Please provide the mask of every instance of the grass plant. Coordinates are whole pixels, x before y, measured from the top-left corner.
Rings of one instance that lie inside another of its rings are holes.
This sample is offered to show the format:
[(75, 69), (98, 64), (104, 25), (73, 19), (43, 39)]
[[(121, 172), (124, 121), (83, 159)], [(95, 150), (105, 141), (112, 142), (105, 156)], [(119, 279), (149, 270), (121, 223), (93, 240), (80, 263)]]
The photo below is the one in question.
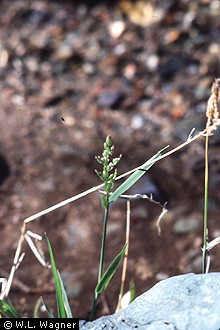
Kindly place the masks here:
[[(207, 109), (206, 113), (207, 119), (206, 128), (195, 135), (191, 132), (186, 141), (170, 150), (166, 151), (167, 147), (160, 150), (142, 165), (123, 174), (118, 176), (116, 167), (122, 156), (114, 158), (112, 156), (114, 149), (110, 135), (105, 139), (103, 154), (95, 158), (102, 166), (102, 171), (95, 171), (103, 183), (95, 187), (93, 187), (75, 196), (69, 198), (29, 217), (24, 220), (18, 245), (16, 250), (12, 267), (7, 282), (0, 295), (0, 313), (8, 317), (21, 317), (16, 310), (7, 300), (16, 270), (21, 264), (24, 255), (22, 248), (25, 240), (27, 242), (38, 260), (44, 267), (49, 267), (40, 254), (32, 239), (42, 240), (40, 236), (27, 229), (31, 222), (61, 207), (77, 200), (104, 187), (104, 192), (100, 194), (101, 203), (104, 209), (103, 224), (97, 284), (94, 291), (94, 299), (91, 314), (91, 319), (93, 319), (99, 295), (106, 289), (110, 281), (118, 268), (123, 257), (125, 256), (119, 297), (118, 308), (121, 308), (121, 299), (123, 294), (129, 243), (129, 235), (126, 235), (126, 240), (123, 247), (109, 266), (104, 273), (104, 261), (106, 241), (106, 233), (109, 214), (109, 205), (114, 202), (120, 197), (124, 196), (123, 194), (133, 185), (156, 163), (169, 156), (200, 138), (205, 138), (205, 173), (204, 196), (204, 221), (203, 236), (202, 259), (202, 273), (208, 272), (210, 263), (209, 253), (212, 248), (220, 243), (220, 236), (209, 242), (208, 237), (208, 174), (209, 138), (213, 135), (220, 123), (218, 107), (219, 93), (219, 79), (215, 79), (207, 105)], [(49, 240), (46, 236), (55, 283), (58, 315), (61, 318), (71, 318), (72, 315), (64, 286), (60, 275), (56, 267), (51, 245)], [(114, 192), (113, 190), (115, 181), (123, 178), (130, 175)], [(158, 230), (160, 234), (160, 221), (166, 210), (164, 205), (163, 209), (158, 219)], [(152, 201), (152, 197), (147, 196), (136, 195), (125, 197), (129, 199), (141, 197), (142, 198), (147, 198)], [(53, 317), (52, 313), (41, 297), (41, 303), (43, 303), (48, 313), (49, 317)], [(36, 317), (40, 305), (40, 301), (38, 301), (35, 307), (34, 314)], [(131, 285), (130, 291), (131, 295), (131, 301), (134, 297), (134, 285)]]
[[(46, 239), (48, 247), (53, 274), (55, 285), (56, 296), (57, 306), (57, 312), (58, 318), (73, 318), (72, 314), (68, 300), (66, 291), (64, 287), (62, 279), (56, 266), (52, 249), (50, 242), (48, 237), (46, 235)], [(20, 318), (19, 312), (17, 310), (12, 304), (9, 300), (9, 302), (3, 301), (5, 300), (0, 300), (0, 312), (4, 315), (9, 318)], [(43, 305), (49, 317), (50, 318), (54, 318), (54, 316), (51, 310), (48, 306), (44, 301), (42, 297), (40, 297), (36, 303), (35, 306), (33, 316), (36, 317), (38, 316), (38, 312), (41, 305)]]

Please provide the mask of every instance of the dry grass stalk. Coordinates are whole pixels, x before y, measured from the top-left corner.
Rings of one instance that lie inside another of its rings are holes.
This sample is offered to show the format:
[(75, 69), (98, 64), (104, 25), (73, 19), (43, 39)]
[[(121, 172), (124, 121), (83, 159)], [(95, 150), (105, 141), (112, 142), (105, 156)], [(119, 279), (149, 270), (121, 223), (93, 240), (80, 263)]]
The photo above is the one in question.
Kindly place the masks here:
[(207, 103), (207, 108), (206, 112), (207, 120), (206, 126), (205, 147), (205, 162), (204, 185), (204, 209), (203, 232), (203, 245), (202, 252), (203, 250), (202, 261), (202, 273), (208, 273), (210, 264), (210, 260), (209, 251), (207, 250), (208, 242), (208, 192), (209, 170), (209, 136), (213, 135), (220, 123), (218, 107), (219, 93), (219, 85), (220, 79), (215, 79), (212, 86), (211, 91), (211, 95)]
[(121, 287), (118, 300), (118, 304), (116, 310), (117, 311), (119, 311), (121, 308), (121, 303), (124, 292), (124, 288), (126, 275), (127, 269), (128, 255), (129, 247), (130, 229), (130, 216), (131, 212), (130, 207), (130, 202), (128, 199), (127, 204), (126, 229), (126, 236), (125, 243), (127, 243), (127, 244), (124, 257), (122, 272), (121, 283)]

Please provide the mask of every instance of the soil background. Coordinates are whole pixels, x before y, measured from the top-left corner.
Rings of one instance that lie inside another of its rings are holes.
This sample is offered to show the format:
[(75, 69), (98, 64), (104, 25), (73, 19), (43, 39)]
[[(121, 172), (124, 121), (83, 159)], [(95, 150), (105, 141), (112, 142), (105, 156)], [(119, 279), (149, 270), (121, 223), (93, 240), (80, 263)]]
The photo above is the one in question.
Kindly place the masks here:
[[(159, 150), (169, 144), (171, 149), (186, 140), (193, 128), (197, 131), (204, 128), (206, 104), (213, 79), (220, 75), (220, 4), (218, 0), (140, 1), (4, 1), (0, 1), (0, 97), (1, 101), (0, 118), (0, 229), (0, 276), (7, 278), (11, 268), (23, 221), (26, 217), (99, 184), (99, 179), (93, 170), (100, 168), (94, 157), (101, 154), (106, 135), (110, 134), (115, 145), (115, 155), (123, 155), (118, 167), (119, 174), (141, 165)], [(129, 280), (134, 279), (137, 296), (149, 289), (157, 282), (170, 276), (191, 272), (201, 273), (201, 254), (203, 225), (204, 140), (201, 139), (155, 165), (129, 193), (153, 194), (154, 199), (162, 204), (167, 202), (168, 213), (163, 217), (161, 237), (157, 232), (156, 223), (161, 211), (160, 207), (145, 200), (131, 201), (131, 227), (129, 255), (125, 289), (129, 289)], [(97, 278), (103, 214), (97, 191), (30, 223), (28, 229), (43, 236), (46, 231), (52, 245), (56, 262), (64, 281), (71, 304), (74, 317), (88, 319)], [(16, 273), (9, 297), (22, 315), (32, 317), (36, 301), (41, 295), (56, 315), (55, 293), (52, 272), (41, 266), (25, 241), (23, 248), (26, 254)], [(210, 240), (220, 235), (219, 216), (220, 161), (219, 150), (220, 139), (218, 131), (210, 140), (210, 178), (209, 233)], [(126, 200), (120, 200), (111, 206), (108, 226), (105, 265), (105, 269), (123, 246), (125, 238)], [(121, 271), (121, 266), (100, 300), (96, 317), (115, 311), (119, 294)], [(220, 271), (220, 250), (217, 245), (211, 254), (211, 271)], [(43, 237), (42, 249), (48, 262), (48, 251)]]

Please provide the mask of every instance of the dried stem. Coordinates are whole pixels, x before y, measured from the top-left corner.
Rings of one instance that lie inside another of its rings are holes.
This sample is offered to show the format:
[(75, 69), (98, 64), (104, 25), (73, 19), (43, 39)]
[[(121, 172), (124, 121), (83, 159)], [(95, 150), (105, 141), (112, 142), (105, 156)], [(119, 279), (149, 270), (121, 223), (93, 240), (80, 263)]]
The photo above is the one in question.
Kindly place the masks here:
[(210, 256), (208, 260), (207, 243), (208, 245), (208, 197), (209, 163), (209, 136), (213, 134), (219, 124), (218, 97), (219, 99), (219, 79), (215, 79), (215, 80), (212, 86), (211, 92), (212, 92), (207, 104), (206, 116), (207, 116), (206, 130), (207, 132), (205, 142), (205, 165), (204, 200), (204, 219), (203, 223), (204, 227), (203, 232), (203, 243), (202, 268), (202, 272), (204, 273), (208, 272), (210, 261)]
[(124, 257), (122, 272), (121, 285), (118, 301), (118, 304), (116, 310), (117, 311), (121, 309), (121, 302), (124, 292), (124, 288), (126, 275), (127, 267), (128, 255), (129, 247), (130, 229), (130, 212), (131, 214), (130, 207), (130, 202), (128, 199), (127, 204), (127, 209), (126, 226), (126, 242), (127, 244)]

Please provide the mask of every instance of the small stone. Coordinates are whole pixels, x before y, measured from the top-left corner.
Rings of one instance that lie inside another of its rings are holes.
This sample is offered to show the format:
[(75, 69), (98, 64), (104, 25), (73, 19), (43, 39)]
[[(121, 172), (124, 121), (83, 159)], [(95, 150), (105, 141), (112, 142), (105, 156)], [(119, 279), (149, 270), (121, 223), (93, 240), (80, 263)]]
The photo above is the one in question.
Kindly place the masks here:
[(126, 47), (125, 43), (120, 43), (114, 47), (114, 54), (118, 56), (119, 56), (123, 55), (126, 51)]
[(159, 58), (156, 54), (152, 54), (148, 56), (146, 60), (146, 66), (150, 72), (155, 72), (158, 68), (159, 62)]
[(165, 280), (165, 279), (169, 278), (169, 275), (165, 273), (161, 272), (160, 272), (156, 274), (155, 277), (157, 281)]
[(98, 98), (97, 102), (100, 107), (113, 109), (117, 109), (119, 106), (124, 97), (123, 93), (120, 91), (110, 91), (104, 90), (100, 95)]
[(64, 44), (61, 44), (59, 48), (57, 50), (55, 54), (55, 59), (59, 61), (66, 61), (72, 57), (73, 55), (73, 51), (71, 45), (63, 43)]
[(195, 18), (195, 12), (193, 11), (189, 11), (188, 13), (187, 11), (183, 18), (183, 29), (185, 30), (189, 30), (187, 29), (191, 28), (192, 23)]
[(110, 23), (108, 28), (109, 30), (109, 32), (112, 38), (117, 39), (119, 38), (124, 31), (125, 29), (125, 23), (122, 21), (117, 20), (119, 21), (115, 21), (111, 23)]
[(134, 129), (139, 129), (143, 127), (144, 123), (144, 121), (143, 116), (139, 115), (134, 115), (131, 119), (131, 128)]
[(30, 56), (26, 58), (25, 61), (25, 65), (28, 70), (32, 72), (38, 72), (39, 68), (39, 64), (36, 58), (37, 57), (32, 56)]
[(135, 75), (137, 70), (136, 65), (132, 64), (134, 63), (130, 63), (126, 65), (123, 71), (124, 73), (124, 77), (125, 75), (126, 79), (130, 80), (134, 78)]
[(139, 279), (146, 281), (144, 280), (146, 280), (153, 277), (153, 272), (152, 268), (150, 264), (147, 260), (142, 257), (139, 257), (135, 266), (135, 272), (137, 277), (138, 275)]
[(202, 223), (202, 214), (198, 213), (192, 213), (191, 215), (187, 216), (181, 218), (176, 221), (173, 227), (173, 231), (178, 234), (184, 234), (192, 232), (198, 229)]
[(88, 62), (86, 64), (85, 62), (82, 66), (83, 69), (86, 74), (90, 75), (94, 74), (96, 70), (95, 71), (95, 66)]
[(31, 39), (30, 40), (30, 45), (32, 49), (36, 50), (49, 49), (51, 39), (50, 41), (50, 39), (46, 33), (41, 32), (40, 35), (38, 34), (33, 35)]
[(0, 68), (3, 68), (7, 66), (9, 58), (9, 54), (7, 50), (5, 49), (0, 49)]

